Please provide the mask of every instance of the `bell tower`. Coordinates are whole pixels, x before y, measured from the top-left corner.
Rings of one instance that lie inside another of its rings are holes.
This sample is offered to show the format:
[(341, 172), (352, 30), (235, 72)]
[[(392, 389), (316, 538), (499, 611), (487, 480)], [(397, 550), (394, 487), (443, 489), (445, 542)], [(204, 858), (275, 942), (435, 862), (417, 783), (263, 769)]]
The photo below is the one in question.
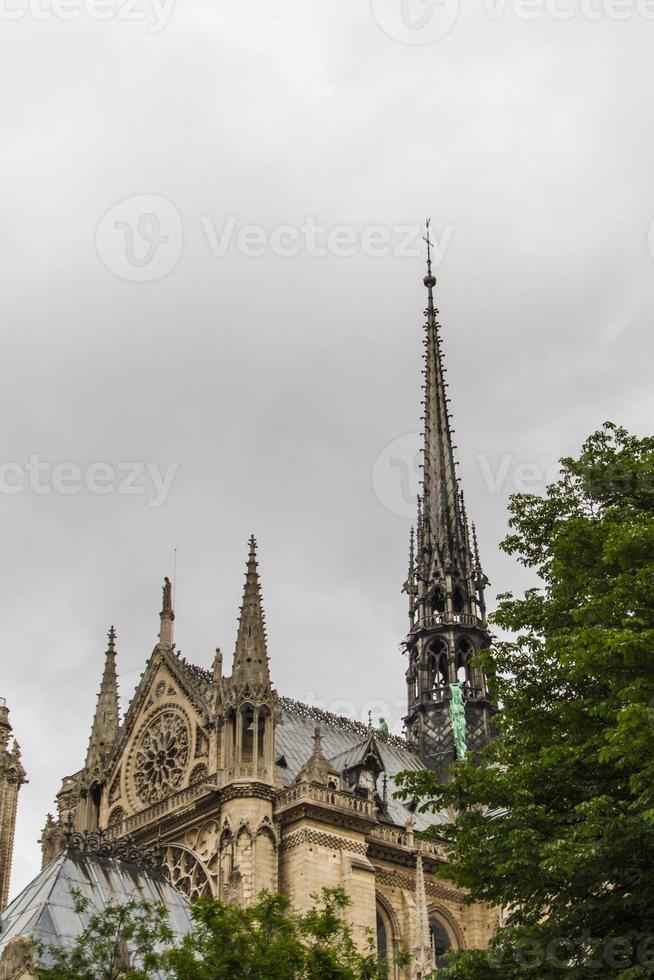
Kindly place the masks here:
[(407, 674), (408, 709), (405, 723), (409, 741), (427, 766), (445, 777), (447, 767), (458, 757), (451, 720), (452, 684), (460, 684), (465, 708), (467, 749), (474, 753), (490, 738), (492, 709), (484, 675), (470, 662), (477, 651), (491, 645), (487, 627), (484, 589), (488, 582), (481, 568), (474, 525), (469, 526), (461, 487), (457, 476), (442, 349), (441, 328), (434, 302), (435, 277), (432, 272), (431, 245), (427, 221), (427, 272), (423, 281), (427, 291), (424, 344), (424, 433), (422, 453), (423, 478), (416, 528), (411, 530), (409, 570), (404, 589), (408, 594), (410, 627), (405, 645), (409, 660)]

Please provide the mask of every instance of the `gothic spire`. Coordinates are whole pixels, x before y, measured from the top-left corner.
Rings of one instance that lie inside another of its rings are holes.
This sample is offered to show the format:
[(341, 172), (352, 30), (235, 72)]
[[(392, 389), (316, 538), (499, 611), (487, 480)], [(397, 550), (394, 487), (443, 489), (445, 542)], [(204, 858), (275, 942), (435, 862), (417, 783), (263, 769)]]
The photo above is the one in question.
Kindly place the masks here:
[(117, 736), (120, 724), (115, 640), (117, 636), (113, 624), (108, 633), (108, 645), (105, 655), (104, 669), (93, 722), (87, 755), (86, 765), (88, 770), (98, 763), (103, 764), (106, 757), (114, 743)]
[(410, 629), (404, 648), (408, 658), (407, 674), (408, 712), (405, 721), (409, 741), (427, 765), (446, 779), (455, 754), (449, 711), (450, 685), (463, 682), (468, 743), (474, 753), (490, 738), (492, 710), (485, 679), (475, 665), (474, 653), (489, 646), (490, 638), (486, 626), (483, 590), (486, 581), (480, 566), (474, 532), (469, 534), (467, 514), (454, 456), (454, 447), (438, 316), (434, 301), (435, 276), (432, 269), (432, 249), (428, 220), (426, 229), (427, 267), (423, 282), (428, 294), (425, 315), (424, 391), (423, 478), (419, 496), (415, 544), (414, 573), (408, 580)]
[(466, 544), (460, 502), (448, 399), (446, 394), (445, 369), (443, 361), (438, 313), (434, 301), (434, 288), (437, 279), (433, 274), (428, 220), (426, 224), (427, 272), (423, 280), (427, 293), (425, 333), (425, 378), (422, 517), (423, 525), (423, 576), (429, 583), (453, 567), (463, 578), (467, 578)]
[(414, 945), (412, 961), (412, 978), (423, 978), (431, 975), (435, 964), (434, 949), (430, 933), (427, 902), (422, 857), (419, 851), (416, 858), (415, 912), (414, 925)]
[(238, 631), (233, 663), (232, 684), (243, 687), (248, 685), (252, 690), (270, 688), (270, 681), (266, 633), (256, 553), (256, 540), (252, 534), (249, 543), (249, 552), (242, 605), (240, 611)]
[(164, 577), (162, 610), (160, 614), (161, 628), (160, 626), (159, 642), (161, 646), (168, 648), (173, 648), (173, 624), (175, 617), (173, 607), (172, 586), (168, 577)]

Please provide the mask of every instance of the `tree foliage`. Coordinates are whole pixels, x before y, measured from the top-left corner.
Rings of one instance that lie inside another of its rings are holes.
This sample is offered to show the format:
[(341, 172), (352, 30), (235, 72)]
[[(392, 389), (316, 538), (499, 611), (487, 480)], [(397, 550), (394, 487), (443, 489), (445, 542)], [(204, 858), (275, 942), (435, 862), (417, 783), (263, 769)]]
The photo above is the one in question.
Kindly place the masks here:
[(526, 977), (643, 977), (654, 975), (654, 438), (637, 439), (609, 422), (586, 441), (578, 458), (564, 458), (559, 480), (548, 487), (545, 496), (515, 495), (511, 502), (510, 533), (502, 548), (538, 574), (542, 584), (521, 596), (502, 595), (494, 622), (511, 636), (479, 656), (479, 664), (491, 678), (500, 709), (495, 719), (500, 736), (485, 749), (482, 767), (471, 761), (455, 765), (451, 784), (440, 785), (432, 773), (405, 774), (404, 794), (417, 797), (423, 809), (453, 807), (455, 821), (434, 830), (450, 855), (446, 875), (469, 891), (470, 897), (503, 908), (506, 918), (489, 950), (454, 954), (442, 976), (451, 980)]
[[(77, 894), (75, 898), (75, 912), (89, 917), (84, 930), (69, 949), (53, 945), (41, 946), (37, 952), (37, 964), (31, 970), (39, 980), (129, 980), (149, 980), (160, 965), (160, 952), (172, 942), (173, 936), (168, 924), (166, 911), (163, 905), (134, 899), (123, 903), (109, 903), (101, 910), (93, 910), (88, 900)], [(39, 962), (49, 964), (40, 967)]]
[(192, 910), (196, 928), (183, 942), (180, 948), (172, 951), (165, 958), (175, 980), (304, 980), (380, 980), (387, 975), (385, 963), (375, 954), (371, 936), (369, 949), (361, 954), (342, 914), (350, 902), (344, 891), (338, 888), (323, 890), (319, 904), (303, 916), (290, 913), (288, 897), (263, 892), (256, 905), (244, 909), (210, 899), (199, 899)]
[(183, 940), (175, 943), (163, 905), (135, 901), (107, 905), (103, 911), (90, 911), (89, 901), (77, 896), (76, 912), (88, 915), (88, 924), (71, 948), (41, 947), (39, 959), (49, 965), (33, 966), (32, 971), (39, 980), (147, 980), (154, 976), (180, 980), (381, 980), (388, 975), (386, 961), (377, 956), (371, 935), (366, 952), (359, 951), (344, 915), (350, 901), (343, 889), (324, 889), (315, 906), (302, 916), (291, 912), (288, 897), (263, 892), (256, 904), (245, 909), (210, 898), (201, 898), (192, 905), (193, 929)]

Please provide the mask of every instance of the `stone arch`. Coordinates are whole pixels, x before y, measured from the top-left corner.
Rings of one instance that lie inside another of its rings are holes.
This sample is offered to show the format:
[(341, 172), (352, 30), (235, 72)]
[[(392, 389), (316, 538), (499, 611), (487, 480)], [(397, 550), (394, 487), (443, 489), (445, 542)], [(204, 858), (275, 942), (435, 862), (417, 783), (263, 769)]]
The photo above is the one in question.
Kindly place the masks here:
[(124, 808), (121, 806), (116, 806), (111, 811), (107, 820), (107, 826), (111, 828), (119, 824), (124, 820), (126, 816)]
[(430, 932), (434, 937), (437, 956), (436, 967), (443, 965), (437, 961), (444, 951), (439, 939), (446, 939), (446, 948), (464, 949), (464, 944), (462, 934), (457, 922), (451, 914), (441, 906), (437, 905), (429, 907), (428, 914)]
[(430, 644), (428, 653), (429, 685), (430, 690), (446, 687), (449, 681), (448, 660), (448, 649), (446, 641), (441, 638), (435, 638)]
[(222, 826), (220, 830), (219, 841), (220, 846), (222, 846), (224, 839), (233, 839), (233, 831), (231, 821), (227, 815), (223, 820)]
[(278, 840), (273, 823), (268, 816), (263, 816), (256, 828), (255, 833), (255, 838), (262, 834), (268, 834), (277, 846)]
[(206, 778), (208, 775), (208, 769), (204, 762), (195, 766), (192, 771), (189, 778), (189, 785), (199, 782)]
[[(389, 900), (380, 892), (376, 891), (377, 948), (380, 956), (387, 955), (389, 963), (387, 974), (388, 980), (397, 977), (397, 967), (395, 963), (395, 955), (401, 947), (401, 933), (396, 914)], [(385, 950), (381, 945), (385, 940)]]
[(457, 584), (454, 589), (451, 596), (452, 610), (455, 616), (460, 616), (465, 612), (467, 600), (467, 596), (462, 586)]
[(240, 735), (239, 759), (240, 763), (247, 765), (252, 764), (254, 759), (254, 749), (256, 736), (255, 729), (255, 722), (256, 714), (254, 706), (250, 701), (245, 701), (239, 706), (241, 737)]

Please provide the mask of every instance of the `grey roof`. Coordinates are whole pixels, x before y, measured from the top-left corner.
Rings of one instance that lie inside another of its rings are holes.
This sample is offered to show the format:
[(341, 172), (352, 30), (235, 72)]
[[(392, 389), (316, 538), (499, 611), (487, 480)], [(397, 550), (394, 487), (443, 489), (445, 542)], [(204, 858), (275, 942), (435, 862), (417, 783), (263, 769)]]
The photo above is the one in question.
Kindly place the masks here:
[(109, 903), (122, 904), (131, 899), (163, 904), (167, 909), (170, 928), (179, 939), (192, 929), (189, 902), (162, 877), (120, 861), (64, 851), (25, 888), (4, 911), (0, 920), (0, 959), (9, 941), (23, 935), (44, 946), (70, 947), (86, 926), (90, 913), (76, 913), (74, 892), (78, 892), (90, 901), (92, 911), (102, 910)]
[[(423, 770), (425, 766), (400, 737), (372, 729), (363, 724), (287, 698), (280, 698), (281, 722), (276, 726), (275, 739), (277, 773), (286, 785), (292, 784), (312, 753), (315, 726), (320, 725), (323, 751), (335, 768), (340, 771), (356, 762), (372, 734), (382, 759), (387, 780), (388, 815), (393, 824), (405, 828), (408, 818), (413, 817), (415, 829), (419, 831), (446, 820), (445, 815), (413, 813), (407, 804), (392, 797), (399, 787), (395, 779), (400, 772), (408, 770)], [(381, 797), (383, 792), (383, 773), (379, 776), (377, 790)], [(286, 766), (278, 764), (283, 757)]]

